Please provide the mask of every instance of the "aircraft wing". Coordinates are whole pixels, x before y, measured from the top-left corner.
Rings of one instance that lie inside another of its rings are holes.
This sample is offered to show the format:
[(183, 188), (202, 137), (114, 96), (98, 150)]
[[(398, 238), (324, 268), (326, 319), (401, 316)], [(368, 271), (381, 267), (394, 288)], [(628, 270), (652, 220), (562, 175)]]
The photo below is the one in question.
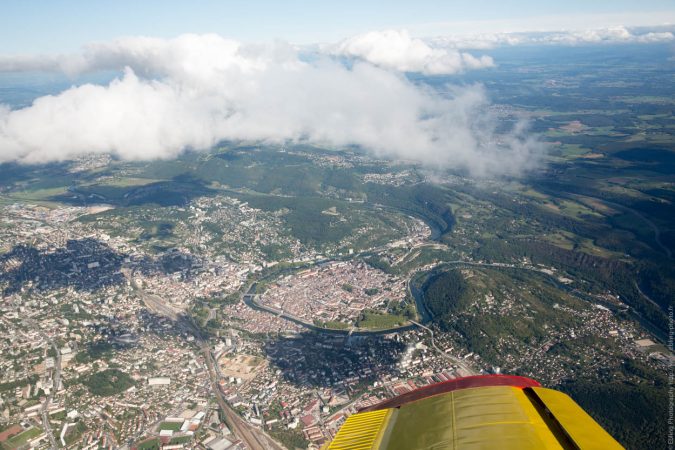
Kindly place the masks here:
[(610, 450), (624, 448), (567, 395), (561, 392), (543, 387), (536, 381), (525, 377), (502, 375), (488, 375), (460, 378), (424, 387), (365, 409), (349, 417), (334, 437), (324, 448), (330, 450), (384, 449), (393, 450), (434, 450), (501, 449), (505, 450), (554, 449)]

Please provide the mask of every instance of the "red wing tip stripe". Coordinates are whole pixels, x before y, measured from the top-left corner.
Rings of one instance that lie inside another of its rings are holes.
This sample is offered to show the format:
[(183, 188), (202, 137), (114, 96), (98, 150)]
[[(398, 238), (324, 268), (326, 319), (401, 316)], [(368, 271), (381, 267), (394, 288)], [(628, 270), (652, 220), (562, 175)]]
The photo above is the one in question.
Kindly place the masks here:
[(535, 380), (526, 377), (511, 375), (478, 375), (459, 378), (438, 383), (422, 387), (372, 406), (361, 409), (359, 412), (366, 412), (399, 407), (404, 404), (432, 396), (463, 389), (494, 386), (509, 386), (523, 389), (530, 387), (541, 387), (541, 384)]

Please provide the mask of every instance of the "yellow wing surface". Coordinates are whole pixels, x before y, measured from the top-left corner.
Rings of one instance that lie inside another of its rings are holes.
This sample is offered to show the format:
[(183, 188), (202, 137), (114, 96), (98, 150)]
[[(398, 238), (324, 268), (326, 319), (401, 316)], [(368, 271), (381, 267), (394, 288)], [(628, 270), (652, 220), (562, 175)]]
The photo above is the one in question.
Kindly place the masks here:
[(331, 450), (356, 450), (377, 449), (400, 450), (480, 449), (527, 450), (555, 449), (610, 450), (623, 448), (577, 404), (567, 394), (541, 387), (536, 381), (521, 377), (501, 376), (481, 376), (454, 380), (418, 390), (375, 406), (349, 417), (335, 436), (324, 448)]

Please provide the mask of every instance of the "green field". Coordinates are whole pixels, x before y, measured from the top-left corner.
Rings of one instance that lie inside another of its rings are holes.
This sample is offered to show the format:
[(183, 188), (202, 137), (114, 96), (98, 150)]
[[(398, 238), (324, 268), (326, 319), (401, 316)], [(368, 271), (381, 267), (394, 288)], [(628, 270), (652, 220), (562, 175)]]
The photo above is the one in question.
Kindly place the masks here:
[(171, 439), (170, 444), (186, 444), (192, 441), (192, 436), (179, 436)]
[(155, 438), (152, 438), (137, 444), (136, 443), (136, 448), (139, 450), (159, 450), (160, 448), (160, 443), (159, 439)]
[(183, 423), (184, 422), (161, 422), (159, 426), (159, 430), (166, 430), (179, 431)]
[(30, 440), (35, 438), (43, 433), (42, 429), (34, 427), (10, 438), (2, 444), (3, 450), (12, 450), (17, 449), (26, 444)]
[(393, 328), (397, 326), (405, 325), (408, 321), (406, 317), (399, 315), (389, 314), (372, 311), (363, 311), (360, 315), (356, 322), (356, 327), (375, 330)]
[(156, 179), (142, 178), (123, 177), (121, 178), (115, 178), (101, 182), (100, 184), (109, 186), (124, 187), (129, 187), (142, 186), (155, 183), (167, 180)]
[(320, 321), (316, 321), (315, 324), (317, 326), (330, 329), (344, 330), (350, 328), (350, 325), (347, 323), (339, 321), (328, 321), (324, 322)]

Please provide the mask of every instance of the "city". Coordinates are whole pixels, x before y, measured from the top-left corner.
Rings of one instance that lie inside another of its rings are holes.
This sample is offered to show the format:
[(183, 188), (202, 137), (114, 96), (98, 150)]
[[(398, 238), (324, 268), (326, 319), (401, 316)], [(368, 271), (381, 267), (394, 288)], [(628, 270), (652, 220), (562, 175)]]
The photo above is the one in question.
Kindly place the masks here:
[[(243, 207), (236, 201), (217, 202), (221, 215), (240, 214), (246, 225), (233, 240), (256, 243), (239, 255), (239, 262), (209, 252), (194, 256), (189, 249), (200, 242), (186, 239), (186, 247), (172, 248), (157, 259), (149, 256), (135, 238), (97, 234), (88, 221), (78, 220), (102, 208), (48, 208), (27, 204), (12, 204), (3, 208), (2, 242), (9, 243), (2, 258), (4, 288), (0, 324), (2, 328), (2, 417), (21, 423), (5, 431), (5, 442), (24, 442), (36, 447), (121, 448), (149, 448), (160, 443), (166, 448), (196, 446), (216, 449), (252, 446), (229, 428), (213, 398), (212, 380), (230, 408), (252, 428), (288, 445), (304, 441), (317, 448), (332, 438), (346, 418), (359, 409), (428, 384), (477, 373), (522, 372), (552, 386), (572, 375), (580, 358), (596, 369), (613, 366), (616, 355), (591, 348), (572, 359), (548, 351), (570, 338), (611, 339), (620, 354), (657, 367), (669, 357), (630, 323), (617, 321), (610, 309), (598, 304), (587, 307), (554, 304), (556, 311), (575, 317), (568, 327), (551, 327), (542, 342), (526, 346), (513, 339), (499, 342), (494, 350), (502, 353), (502, 367), (495, 367), (462, 344), (462, 336), (455, 333), (437, 333), (409, 318), (399, 323), (401, 329), (382, 334), (357, 325), (364, 309), (386, 315), (390, 305), (409, 301), (406, 279), (373, 267), (351, 251), (344, 261), (329, 261), (325, 255), (310, 252), (274, 277), (275, 266), (255, 250), (269, 241), (247, 238), (248, 229), (273, 229), (263, 211)], [(510, 293), (493, 293), (475, 299), (470, 314), (527, 317), (528, 309)], [(375, 251), (375, 255), (393, 262), (403, 260), (431, 243), (428, 229), (415, 226), (407, 236)], [(466, 279), (482, 275), (481, 270), (520, 267), (570, 282), (547, 268), (538, 268), (525, 261), (520, 264), (493, 264), (466, 260), (461, 272)], [(263, 309), (242, 300), (254, 279), (265, 279), (265, 289), (254, 297)], [(202, 199), (185, 209), (197, 214), (189, 227), (199, 227)], [(188, 314), (204, 317), (204, 328), (183, 323)], [(208, 358), (215, 360), (214, 381), (199, 342), (208, 346)], [(203, 300), (218, 293), (215, 299), (204, 304)]]

